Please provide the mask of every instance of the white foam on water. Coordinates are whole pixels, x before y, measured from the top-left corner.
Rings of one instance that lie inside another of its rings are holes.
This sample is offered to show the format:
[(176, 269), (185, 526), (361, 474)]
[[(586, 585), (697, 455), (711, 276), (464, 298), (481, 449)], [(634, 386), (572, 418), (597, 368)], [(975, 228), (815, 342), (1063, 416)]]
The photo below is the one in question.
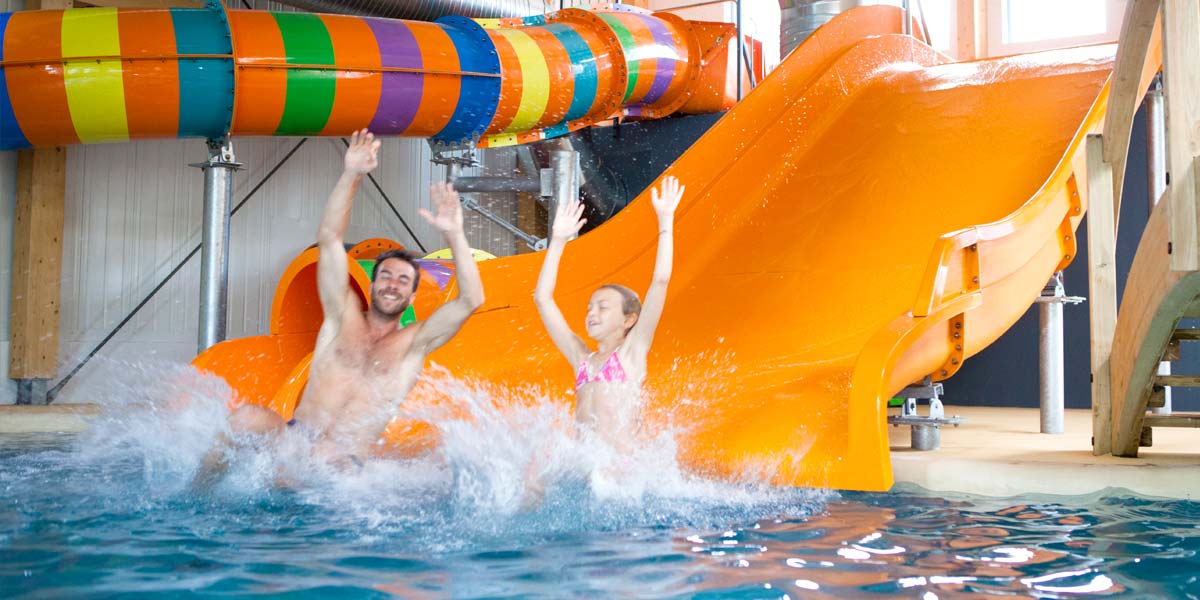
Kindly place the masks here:
[[(397, 415), (427, 421), (438, 429), (442, 442), (427, 455), (408, 460), (370, 459), (360, 468), (325, 463), (312, 457), (311, 441), (301, 432), (286, 428), (279, 436), (236, 436), (230, 431), (226, 406), (231, 392), (221, 379), (178, 365), (113, 363), (102, 387), (91, 391), (94, 400), (104, 405), (104, 413), (79, 440), (73, 458), (103, 472), (108, 464), (137, 465), (141, 485), (131, 485), (126, 476), (112, 482), (129, 488), (115, 492), (143, 498), (201, 496), (212, 502), (241, 504), (283, 497), (326, 513), (331, 523), (357, 530), (365, 536), (403, 534), (422, 546), (453, 550), (481, 541), (647, 525), (700, 527), (773, 515), (812, 513), (830, 496), (824, 492), (772, 487), (755, 482), (729, 482), (703, 478), (684, 471), (676, 460), (678, 423), (644, 438), (630, 454), (615, 451), (595, 435), (577, 429), (567, 401), (530, 386), (505, 387), (456, 379), (445, 368), (429, 367), (423, 375), (450, 402), (446, 405), (417, 410), (400, 405)], [(229, 471), (213, 489), (197, 490), (191, 486), (202, 460), (222, 436), (232, 436), (237, 446), (228, 450)], [(531, 481), (544, 487), (543, 499), (529, 490)]]

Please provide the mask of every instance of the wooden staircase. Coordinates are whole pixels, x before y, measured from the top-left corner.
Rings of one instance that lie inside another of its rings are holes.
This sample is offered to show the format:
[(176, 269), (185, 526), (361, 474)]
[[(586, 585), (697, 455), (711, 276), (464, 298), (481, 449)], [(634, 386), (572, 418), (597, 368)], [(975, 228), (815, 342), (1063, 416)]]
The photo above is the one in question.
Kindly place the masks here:
[[(1102, 135), (1089, 147), (1089, 255), (1094, 453), (1136, 457), (1139, 447), (1152, 445), (1154, 427), (1200, 427), (1200, 413), (1149, 414), (1147, 409), (1163, 407), (1168, 387), (1200, 387), (1200, 375), (1158, 374), (1159, 361), (1179, 361), (1181, 345), (1200, 341), (1200, 329), (1178, 327), (1182, 318), (1200, 316), (1200, 160), (1200, 7), (1196, 0), (1130, 0), (1128, 4), (1111, 85), (1108, 114)], [(1115, 299), (1115, 242), (1122, 184), (1133, 116), (1161, 64), (1166, 133), (1162, 136), (1165, 171), (1153, 168), (1150, 177), (1162, 187), (1141, 236), (1117, 315)], [(1113, 189), (1112, 194), (1095, 193), (1096, 189)]]

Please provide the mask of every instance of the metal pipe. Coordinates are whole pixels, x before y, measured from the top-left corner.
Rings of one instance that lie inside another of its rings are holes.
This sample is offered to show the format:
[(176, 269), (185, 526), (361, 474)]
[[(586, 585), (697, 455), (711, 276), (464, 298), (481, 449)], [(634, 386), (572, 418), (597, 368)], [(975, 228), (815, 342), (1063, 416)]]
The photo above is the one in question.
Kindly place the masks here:
[(1057, 272), (1044, 289), (1042, 297), (1049, 296), (1055, 300), (1039, 302), (1039, 367), (1041, 432), (1045, 434), (1062, 434), (1064, 430), (1063, 330), (1063, 304), (1058, 299), (1065, 296), (1061, 272)]
[(928, 45), (933, 46), (931, 35), (926, 19), (925, 12), (921, 0), (911, 0), (916, 3), (916, 7), (919, 21), (922, 31), (925, 43)]
[(741, 57), (744, 62), (751, 89), (753, 90), (757, 85), (754, 72), (753, 64), (747, 46), (743, 43), (741, 50)]
[(514, 192), (541, 193), (541, 182), (535, 175), (531, 177), (488, 176), (474, 177), (456, 177), (451, 180), (454, 189), (460, 193)]
[(912, 36), (910, 0), (902, 0), (903, 20), (903, 34)]
[(462, 201), (463, 207), (479, 214), (485, 218), (495, 223), (522, 240), (531, 247), (535, 247), (539, 239), (527, 233), (491, 211), (472, 199), (464, 197)]
[[(736, 0), (735, 6), (736, 14), (736, 30), (739, 55), (744, 55), (743, 21), (742, 0)], [(740, 101), (743, 97), (743, 68), (742, 61), (738, 59), (737, 78), (737, 99)]]
[(204, 172), (204, 192), (200, 286), (200, 310), (198, 344), (200, 353), (225, 339), (227, 318), (228, 288), (228, 254), (230, 211), (232, 196), (232, 175), (241, 165), (235, 162), (231, 144), (227, 141), (217, 141), (209, 140), (209, 157), (207, 161), (198, 165)]
[(278, 0), (283, 4), (317, 13), (344, 14), (381, 17), (397, 19), (432, 21), (438, 18), (451, 15), (459, 15), (474, 18), (491, 18), (522, 17), (542, 14), (546, 8), (542, 0)]
[(554, 215), (560, 203), (578, 200), (580, 187), (579, 175), (580, 169), (578, 152), (566, 150), (551, 151), (551, 168), (553, 172), (553, 201), (548, 211), (548, 230), (552, 231)]
[[(1166, 133), (1164, 99), (1160, 75), (1145, 97), (1147, 125), (1147, 174), (1149, 198), (1149, 208), (1151, 212), (1166, 192), (1167, 177), (1166, 154)], [(1151, 409), (1154, 414), (1169, 416), (1172, 412), (1172, 389), (1166, 386), (1164, 394), (1164, 406)], [(1163, 375), (1171, 375), (1172, 362), (1161, 361), (1156, 374)]]

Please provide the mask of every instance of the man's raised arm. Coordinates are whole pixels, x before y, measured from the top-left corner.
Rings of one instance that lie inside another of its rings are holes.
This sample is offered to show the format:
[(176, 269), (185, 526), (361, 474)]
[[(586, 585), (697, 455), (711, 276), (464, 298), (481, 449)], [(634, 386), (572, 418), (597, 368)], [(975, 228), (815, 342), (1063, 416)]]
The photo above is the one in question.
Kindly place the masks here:
[(353, 200), (363, 177), (377, 166), (377, 158), (380, 142), (365, 129), (353, 134), (344, 159), (344, 170), (327, 202), (317, 236), (319, 256), (317, 275), (319, 295), (326, 323), (337, 323), (345, 309), (349, 289), (348, 278), (347, 256), (344, 245), (344, 236), (350, 217)]
[(470, 315), (484, 303), (484, 296), (479, 271), (464, 233), (462, 210), (458, 195), (449, 184), (443, 182), (431, 186), (431, 195), (437, 210), (436, 216), (423, 209), (419, 213), (442, 234), (453, 253), (457, 288), (457, 296), (437, 309), (422, 325), (414, 340), (414, 346), (426, 355), (447, 342), (462, 326)]

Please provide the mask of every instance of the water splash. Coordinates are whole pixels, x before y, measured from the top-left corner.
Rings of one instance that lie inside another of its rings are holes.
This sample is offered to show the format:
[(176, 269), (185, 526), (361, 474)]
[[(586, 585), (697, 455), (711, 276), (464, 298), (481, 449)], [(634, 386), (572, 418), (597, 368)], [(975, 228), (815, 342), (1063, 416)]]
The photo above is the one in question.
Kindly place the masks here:
[[(103, 486), (110, 497), (149, 507), (160, 502), (201, 503), (228, 511), (230, 505), (296, 503), (367, 539), (402, 535), (414, 549), (444, 551), (504, 546), (509, 540), (641, 527), (711, 527), (766, 514), (807, 514), (821, 506), (829, 493), (711, 480), (689, 474), (676, 462), (675, 425), (663, 427), (630, 454), (619, 453), (594, 435), (577, 431), (568, 401), (530, 386), (505, 387), (457, 379), (440, 366), (426, 369), (426, 383), (445, 401), (433, 406), (399, 406), (397, 416), (431, 422), (441, 435), (434, 451), (409, 459), (372, 458), (359, 469), (314, 460), (309, 437), (289, 429), (274, 439), (239, 436), (230, 431), (225, 407), (231, 392), (221, 380), (183, 366), (146, 363), (109, 365), (111, 373), (92, 394), (105, 412), (75, 443), (73, 451), (53, 459), (83, 471), (80, 493), (95, 494)], [(201, 492), (191, 486), (202, 460), (222, 435), (238, 442), (229, 451), (230, 470), (215, 488)], [(546, 497), (531, 500), (530, 483), (541, 483)]]

